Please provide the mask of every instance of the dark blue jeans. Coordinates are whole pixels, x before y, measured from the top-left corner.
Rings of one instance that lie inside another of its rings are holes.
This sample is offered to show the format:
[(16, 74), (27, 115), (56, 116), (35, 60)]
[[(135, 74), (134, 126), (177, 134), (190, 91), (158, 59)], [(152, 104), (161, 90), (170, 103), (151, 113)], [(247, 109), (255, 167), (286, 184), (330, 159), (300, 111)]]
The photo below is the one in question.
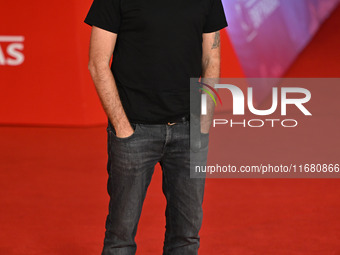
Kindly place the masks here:
[[(107, 168), (109, 176), (107, 186), (108, 192), (110, 196), (109, 211), (106, 221), (106, 230), (102, 255), (126, 255), (135, 254), (136, 248), (135, 237), (144, 199), (156, 165), (159, 161), (163, 172), (162, 188), (167, 201), (166, 212), (166, 226), (163, 255), (191, 255), (196, 254), (199, 247), (199, 232), (202, 221), (202, 207), (205, 178), (190, 178), (190, 160), (189, 121), (183, 121), (174, 125), (162, 124), (132, 124), (135, 133), (126, 138), (118, 138), (110, 122), (107, 129), (108, 135), (108, 163)], [(203, 164), (206, 164), (206, 158), (208, 143), (206, 138), (205, 145), (199, 153)]]

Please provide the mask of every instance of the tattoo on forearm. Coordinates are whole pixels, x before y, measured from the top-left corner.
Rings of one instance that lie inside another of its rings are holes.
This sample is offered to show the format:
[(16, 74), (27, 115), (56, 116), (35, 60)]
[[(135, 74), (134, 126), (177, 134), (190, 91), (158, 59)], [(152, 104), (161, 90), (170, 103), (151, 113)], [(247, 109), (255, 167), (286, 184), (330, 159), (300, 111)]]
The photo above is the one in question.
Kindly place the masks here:
[(212, 46), (212, 49), (216, 49), (216, 48), (220, 47), (220, 33), (219, 31), (215, 33), (215, 37), (214, 42)]

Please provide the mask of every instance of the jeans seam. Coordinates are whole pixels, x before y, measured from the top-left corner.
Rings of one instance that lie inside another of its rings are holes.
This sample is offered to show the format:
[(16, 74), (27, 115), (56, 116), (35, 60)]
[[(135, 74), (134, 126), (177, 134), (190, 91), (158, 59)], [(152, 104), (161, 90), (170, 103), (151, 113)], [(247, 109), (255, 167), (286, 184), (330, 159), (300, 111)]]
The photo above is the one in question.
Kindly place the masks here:
[[(163, 169), (164, 175), (164, 180), (166, 183), (166, 191), (165, 189), (167, 203), (168, 215), (165, 216), (168, 217), (169, 226), (170, 230), (169, 229), (167, 238), (169, 239), (169, 234), (170, 234), (172, 229), (171, 222), (171, 212), (170, 207), (171, 209), (170, 202), (170, 195), (168, 191), (169, 187), (169, 184), (166, 172), (165, 173), (165, 169)], [(166, 246), (165, 255), (168, 254), (168, 248), (169, 250), (168, 241), (169, 240), (164, 240), (167, 242), (166, 245), (168, 246)]]

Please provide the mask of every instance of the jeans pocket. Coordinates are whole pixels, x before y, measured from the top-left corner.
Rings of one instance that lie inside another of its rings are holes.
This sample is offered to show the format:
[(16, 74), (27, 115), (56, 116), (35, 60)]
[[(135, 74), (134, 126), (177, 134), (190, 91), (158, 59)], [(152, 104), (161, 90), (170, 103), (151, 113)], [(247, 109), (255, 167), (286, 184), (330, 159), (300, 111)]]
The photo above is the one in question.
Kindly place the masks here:
[(116, 132), (113, 126), (109, 123), (108, 128), (108, 130), (111, 134), (113, 138), (114, 139), (118, 141), (126, 141), (131, 139), (136, 136), (135, 135), (139, 127), (140, 126), (136, 123), (130, 123), (132, 128), (133, 128), (134, 131), (130, 136), (126, 137), (118, 137), (116, 134)]

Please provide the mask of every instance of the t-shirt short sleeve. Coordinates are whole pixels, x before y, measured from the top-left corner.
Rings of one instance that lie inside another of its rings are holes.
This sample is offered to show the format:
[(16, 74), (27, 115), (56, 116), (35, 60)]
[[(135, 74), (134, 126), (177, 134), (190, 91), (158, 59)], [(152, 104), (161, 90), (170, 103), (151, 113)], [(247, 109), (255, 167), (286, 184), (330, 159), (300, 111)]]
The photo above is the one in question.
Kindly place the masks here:
[(228, 26), (223, 7), (221, 0), (210, 0), (212, 1), (212, 5), (209, 13), (206, 20), (203, 30), (204, 33), (209, 33), (217, 31), (227, 26)]
[(120, 21), (121, 17), (120, 12), (120, 0), (94, 0), (88, 13), (84, 21), (87, 25), (95, 26), (100, 28), (114, 33), (118, 33), (120, 25)]

